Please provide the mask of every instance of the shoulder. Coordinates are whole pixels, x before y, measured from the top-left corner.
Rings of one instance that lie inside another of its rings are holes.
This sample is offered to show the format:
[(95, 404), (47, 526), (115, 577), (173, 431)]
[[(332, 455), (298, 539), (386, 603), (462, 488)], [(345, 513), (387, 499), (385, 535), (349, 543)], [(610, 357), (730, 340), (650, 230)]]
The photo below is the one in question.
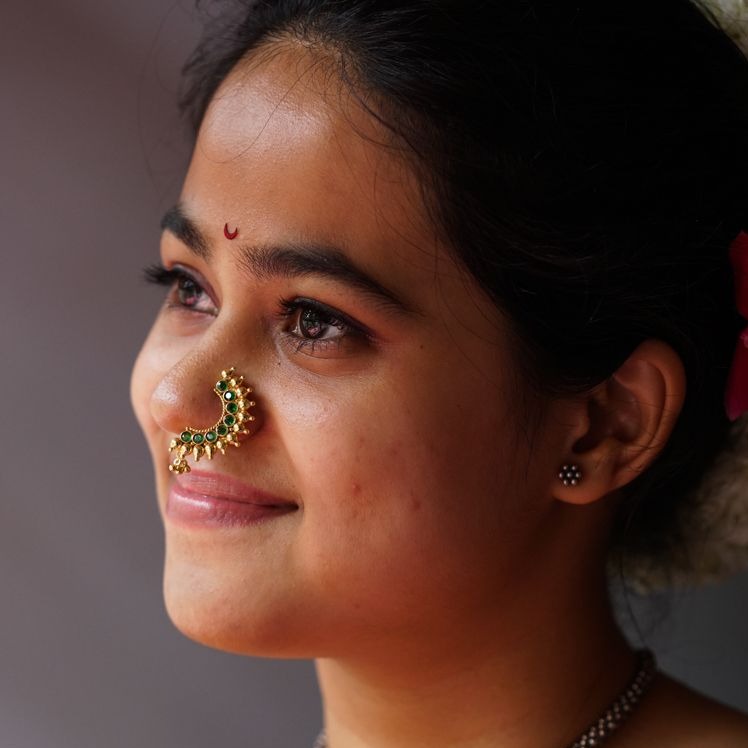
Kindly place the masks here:
[(748, 748), (748, 715), (725, 705), (700, 693), (671, 677), (660, 674), (653, 684), (652, 688), (628, 723), (621, 727), (620, 742), (621, 748), (656, 745), (662, 748)]

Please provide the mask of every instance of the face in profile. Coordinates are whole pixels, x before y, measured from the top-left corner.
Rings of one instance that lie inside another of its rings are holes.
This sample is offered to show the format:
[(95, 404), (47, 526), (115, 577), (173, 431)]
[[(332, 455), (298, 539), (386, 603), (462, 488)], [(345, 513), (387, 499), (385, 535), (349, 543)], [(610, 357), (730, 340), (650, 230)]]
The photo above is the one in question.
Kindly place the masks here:
[[(453, 258), (428, 216), (416, 175), (391, 135), (362, 109), (324, 64), (290, 48), (242, 64), (227, 77), (207, 111), (180, 196), (179, 209), (168, 213), (160, 257), (172, 287), (137, 360), (132, 376), (131, 401), (151, 452), (166, 543), (164, 593), (170, 618), (185, 634), (207, 644), (232, 651), (275, 656), (332, 656), (416, 639), (425, 626), (447, 628), (465, 616), (494, 615), (504, 596), (542, 555), (550, 514), (547, 488), (556, 469), (553, 431), (540, 432), (529, 451), (516, 408), (518, 384), (504, 319)], [(221, 407), (212, 388), (221, 370), (234, 365), (254, 389), (256, 420), (238, 448), (198, 462), (184, 476), (169, 472), (169, 443), (188, 425), (199, 429), (216, 422)]]

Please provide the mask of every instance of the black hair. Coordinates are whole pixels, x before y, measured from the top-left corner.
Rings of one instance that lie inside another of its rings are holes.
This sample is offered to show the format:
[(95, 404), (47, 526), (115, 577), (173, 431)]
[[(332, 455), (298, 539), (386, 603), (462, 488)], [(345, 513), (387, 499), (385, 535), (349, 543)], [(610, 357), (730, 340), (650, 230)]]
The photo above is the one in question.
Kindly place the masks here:
[(707, 9), (689, 0), (545, 0), (259, 0), (218, 6), (218, 17), (187, 64), (182, 106), (196, 129), (220, 83), (240, 60), (259, 47), (292, 40), (332, 54), (341, 78), (365, 100), (381, 102), (370, 110), (407, 146), (419, 168), (432, 214), (457, 256), (511, 322), (519, 372), (539, 403), (542, 398), (583, 394), (610, 377), (642, 340), (656, 338), (670, 345), (682, 359), (687, 379), (687, 395), (672, 435), (653, 464), (625, 486), (612, 547), (635, 553), (666, 554), (680, 542), (678, 516), (687, 496), (726, 443), (730, 424), (722, 405), (727, 375), (740, 327), (727, 248), (748, 219), (748, 60)]

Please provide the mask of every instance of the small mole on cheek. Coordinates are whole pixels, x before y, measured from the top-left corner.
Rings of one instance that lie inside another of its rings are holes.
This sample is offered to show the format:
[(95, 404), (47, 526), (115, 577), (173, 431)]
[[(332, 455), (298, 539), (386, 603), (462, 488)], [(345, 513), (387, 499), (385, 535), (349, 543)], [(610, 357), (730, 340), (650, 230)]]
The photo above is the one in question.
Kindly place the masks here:
[(359, 495), (361, 491), (361, 486), (359, 483), (355, 482), (352, 485), (351, 490), (352, 488), (352, 494), (355, 496)]
[(411, 488), (410, 492), (411, 506), (414, 511), (419, 511), (422, 505), (421, 500), (416, 496)]

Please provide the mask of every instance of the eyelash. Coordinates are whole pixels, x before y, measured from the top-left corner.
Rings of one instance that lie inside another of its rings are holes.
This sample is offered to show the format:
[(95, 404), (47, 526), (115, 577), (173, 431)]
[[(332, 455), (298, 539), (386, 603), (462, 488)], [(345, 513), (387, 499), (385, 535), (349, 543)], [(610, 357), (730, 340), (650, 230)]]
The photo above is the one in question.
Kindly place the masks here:
[[(299, 312), (312, 311), (324, 326), (338, 328), (341, 334), (334, 339), (306, 338), (284, 329), (283, 335), (293, 345), (295, 352), (305, 352), (311, 355), (318, 351), (327, 351), (340, 348), (347, 342), (371, 342), (372, 338), (370, 333), (338, 311), (313, 299), (301, 297), (290, 299), (280, 297), (278, 301), (279, 309), (276, 313), (276, 318), (280, 320), (290, 320)], [(160, 264), (153, 264), (144, 268), (143, 277), (149, 283), (176, 290), (177, 284), (181, 282), (189, 282), (202, 294), (206, 293), (197, 279), (180, 267), (167, 268)], [(171, 304), (181, 309), (192, 310), (190, 306), (177, 301)], [(297, 320), (295, 327), (299, 327), (301, 321)]]
[[(167, 268), (160, 264), (153, 264), (143, 268), (143, 276), (146, 282), (168, 288), (174, 288), (176, 291), (180, 283), (189, 283), (195, 286), (196, 290), (203, 294), (207, 294), (198, 280), (189, 273), (179, 267)], [(192, 307), (180, 302), (177, 294), (177, 300), (169, 305), (190, 310)]]
[[(371, 342), (371, 337), (366, 331), (339, 312), (319, 302), (308, 298), (299, 297), (292, 299), (278, 298), (278, 304), (280, 309), (277, 313), (277, 319), (286, 320), (292, 319), (300, 312), (308, 311), (313, 312), (326, 327), (335, 327), (340, 331), (340, 335), (332, 339), (316, 338), (306, 338), (289, 331), (284, 331), (284, 336), (293, 346), (296, 353), (305, 352), (309, 354), (313, 354), (318, 351), (329, 351), (342, 348), (346, 343), (365, 342)], [(300, 316), (296, 321), (295, 328), (300, 326)]]

